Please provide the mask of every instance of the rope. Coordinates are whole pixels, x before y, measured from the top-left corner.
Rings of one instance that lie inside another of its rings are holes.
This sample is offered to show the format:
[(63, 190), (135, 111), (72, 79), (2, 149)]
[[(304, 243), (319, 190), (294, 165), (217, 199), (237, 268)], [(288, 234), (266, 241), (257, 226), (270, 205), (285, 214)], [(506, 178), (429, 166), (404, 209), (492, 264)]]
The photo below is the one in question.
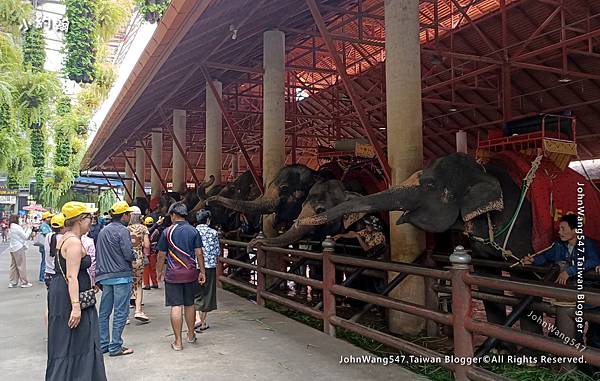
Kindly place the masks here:
[[(492, 246), (495, 249), (502, 253), (503, 258), (507, 261), (509, 257), (519, 261), (521, 260), (513, 254), (512, 251), (506, 249), (509, 238), (523, 203), (527, 192), (530, 186), (535, 178), (535, 174), (538, 169), (544, 155), (540, 154), (533, 161), (530, 169), (524, 178), (522, 184), (521, 191), (517, 207), (509, 220), (498, 232), (494, 233), (490, 215), (490, 212), (487, 213), (488, 231), (489, 238), (485, 239), (469, 233), (470, 238), (482, 243)], [(502, 247), (495, 241), (495, 236), (499, 236), (508, 231)]]

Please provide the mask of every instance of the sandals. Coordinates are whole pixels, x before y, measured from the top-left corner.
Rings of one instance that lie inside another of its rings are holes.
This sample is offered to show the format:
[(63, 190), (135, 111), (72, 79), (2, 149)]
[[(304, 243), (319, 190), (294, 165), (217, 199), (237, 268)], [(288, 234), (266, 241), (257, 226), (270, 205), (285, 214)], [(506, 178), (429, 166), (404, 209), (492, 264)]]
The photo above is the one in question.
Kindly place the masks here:
[(181, 346), (177, 346), (174, 342), (172, 343), (171, 344), (171, 348), (175, 351), (182, 351), (183, 349), (183, 347)]
[(125, 347), (121, 347), (121, 348), (118, 352), (110, 353), (109, 354), (110, 357), (115, 357), (120, 356), (129, 355), (134, 353), (133, 349)]
[(210, 328), (211, 327), (207, 324), (203, 324), (205, 325), (201, 325), (196, 328), (196, 329), (200, 331), (204, 331)]
[(134, 318), (142, 322), (142, 323), (146, 323), (150, 322), (150, 320), (148, 316), (143, 312), (136, 312), (134, 316)]
[(193, 339), (188, 338), (190, 337), (187, 338), (187, 342), (191, 344), (196, 344), (197, 342), (197, 337), (198, 336), (194, 335)]

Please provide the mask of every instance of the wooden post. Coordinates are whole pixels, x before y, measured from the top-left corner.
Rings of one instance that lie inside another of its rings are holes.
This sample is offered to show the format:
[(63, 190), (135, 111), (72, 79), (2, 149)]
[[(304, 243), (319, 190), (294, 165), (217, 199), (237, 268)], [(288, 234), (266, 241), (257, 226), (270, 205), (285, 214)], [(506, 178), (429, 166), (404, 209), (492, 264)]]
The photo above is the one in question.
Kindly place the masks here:
[(331, 236), (327, 236), (322, 244), (323, 250), (323, 256), (322, 260), (323, 264), (323, 331), (333, 337), (336, 337), (336, 331), (334, 326), (330, 323), (330, 319), (332, 316), (336, 316), (336, 304), (335, 295), (331, 292), (331, 288), (335, 283), (335, 264), (331, 262), (331, 257), (334, 253), (335, 242), (331, 238)]
[[(452, 285), (452, 301), (453, 321), (454, 343), (454, 353), (456, 358), (472, 359), (474, 355), (473, 346), (473, 338), (471, 333), (465, 326), (466, 321), (472, 320), (472, 298), (470, 285), (465, 284), (463, 278), (464, 274), (470, 272), (471, 266), (470, 264), (471, 258), (462, 246), (457, 246), (450, 258), (452, 265), (450, 270)], [(457, 364), (454, 371), (454, 376), (457, 381), (469, 381), (468, 373), (470, 366), (466, 365)]]

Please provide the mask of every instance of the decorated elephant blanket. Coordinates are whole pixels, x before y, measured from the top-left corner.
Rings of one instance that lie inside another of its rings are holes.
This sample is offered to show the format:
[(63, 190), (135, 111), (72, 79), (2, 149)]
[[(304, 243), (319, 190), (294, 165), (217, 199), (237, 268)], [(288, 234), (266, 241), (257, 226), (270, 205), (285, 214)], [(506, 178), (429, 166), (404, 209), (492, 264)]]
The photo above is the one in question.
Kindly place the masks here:
[[(535, 178), (526, 196), (531, 204), (533, 224), (532, 229), (532, 246), (535, 253), (542, 250), (550, 245), (557, 237), (559, 221), (562, 215), (583, 213), (584, 219), (584, 234), (599, 243), (600, 239), (600, 195), (590, 182), (582, 175), (568, 167), (563, 172), (559, 169), (548, 159), (544, 158), (535, 174)], [(520, 153), (511, 151), (505, 151), (494, 155), (493, 162), (506, 170), (520, 188), (524, 178), (531, 167), (532, 159)]]

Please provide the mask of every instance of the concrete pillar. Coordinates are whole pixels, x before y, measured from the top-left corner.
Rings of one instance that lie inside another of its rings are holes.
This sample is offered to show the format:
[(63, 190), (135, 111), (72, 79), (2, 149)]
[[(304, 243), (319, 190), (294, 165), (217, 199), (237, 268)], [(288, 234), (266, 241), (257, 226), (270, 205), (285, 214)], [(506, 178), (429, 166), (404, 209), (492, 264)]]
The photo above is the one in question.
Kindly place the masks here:
[(456, 152), (465, 153), (466, 155), (468, 150), (467, 139), (467, 135), (466, 131), (460, 130), (456, 132)]
[[(398, 185), (416, 171), (422, 168), (423, 162), (420, 56), (419, 31), (419, 0), (385, 0), (386, 60), (386, 80), (388, 157), (391, 170), (392, 186)], [(399, 218), (399, 212), (390, 212), (391, 257), (393, 261), (413, 262), (425, 248), (425, 233), (409, 224), (395, 225), (395, 221)], [(390, 295), (395, 298), (423, 305), (425, 301), (424, 285), (423, 278), (411, 276), (401, 283)], [(424, 320), (402, 312), (390, 311), (389, 321), (391, 332), (403, 334), (416, 334), (423, 330), (425, 325)], [(390, 279), (397, 274), (391, 272)]]
[[(222, 155), (222, 113), (216, 98), (215, 98), (207, 82), (206, 87), (206, 133), (205, 156), (205, 178), (208, 179), (210, 175), (216, 176), (213, 185), (217, 185), (221, 183)], [(212, 81), (220, 97), (222, 93), (222, 83), (218, 81)]]
[[(185, 192), (186, 188), (186, 173), (185, 160), (176, 143), (173, 140), (173, 162), (172, 175), (173, 191), (181, 193)], [(173, 112), (173, 127), (174, 133), (184, 151), (186, 146), (186, 110), (179, 110), (175, 109)]]
[(263, 164), (262, 170), (265, 189), (285, 163), (285, 35), (282, 31), (273, 30), (264, 32), (263, 37), (263, 66), (264, 70), (263, 81)]
[[(285, 164), (285, 36), (283, 32), (276, 30), (263, 32), (263, 126), (262, 173), (265, 191), (268, 185), (275, 177), (277, 173)], [(266, 259), (266, 266), (272, 269), (281, 270), (285, 268), (282, 257), (278, 255), (268, 255)], [(273, 220), (272, 215), (263, 217), (263, 231), (272, 231)], [(268, 287), (276, 280), (272, 276), (267, 276), (266, 281)]]
[[(160, 171), (162, 168), (162, 132), (152, 132), (152, 150), (151, 154), (152, 160), (155, 165)], [(162, 192), (162, 187), (160, 179), (157, 173), (152, 168), (151, 175), (151, 200), (160, 196)]]
[[(133, 180), (124, 180), (124, 185), (127, 190), (125, 190), (124, 198), (130, 205), (133, 201), (129, 194), (133, 195), (134, 193)], [(130, 167), (128, 162), (126, 160), (125, 165), (125, 178), (127, 179), (131, 179), (134, 177), (133, 172), (133, 168)]]
[(139, 147), (140, 148), (136, 148), (135, 167), (135, 172), (140, 182), (136, 184), (135, 193), (135, 197), (144, 197), (145, 177), (145, 154), (143, 148)]

